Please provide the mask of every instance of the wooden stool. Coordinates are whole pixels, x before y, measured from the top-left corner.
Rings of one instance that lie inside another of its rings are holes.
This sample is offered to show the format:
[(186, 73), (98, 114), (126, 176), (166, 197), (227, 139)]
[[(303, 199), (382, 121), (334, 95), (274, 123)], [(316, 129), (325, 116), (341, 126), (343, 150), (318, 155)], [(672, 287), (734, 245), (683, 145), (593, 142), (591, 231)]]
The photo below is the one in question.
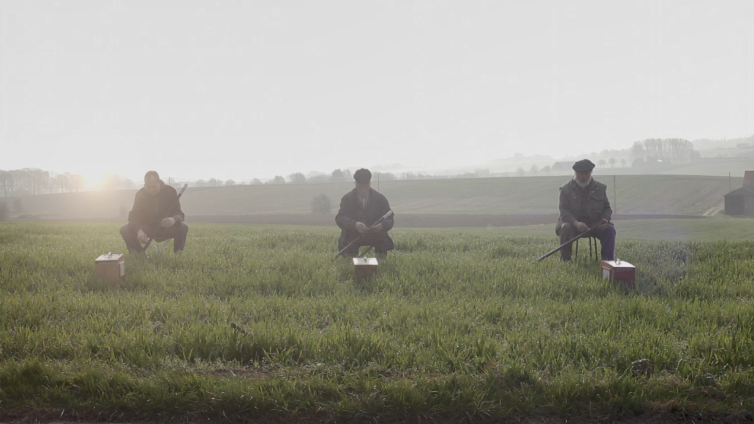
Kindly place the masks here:
[[(592, 244), (594, 244), (594, 260), (599, 261), (598, 238), (590, 236), (585, 237), (581, 237), (588, 239), (589, 247), (590, 251), (589, 256), (590, 261), (592, 257)], [(575, 243), (576, 243), (575, 253), (575, 257), (578, 258), (579, 246), (579, 239), (577, 239)]]

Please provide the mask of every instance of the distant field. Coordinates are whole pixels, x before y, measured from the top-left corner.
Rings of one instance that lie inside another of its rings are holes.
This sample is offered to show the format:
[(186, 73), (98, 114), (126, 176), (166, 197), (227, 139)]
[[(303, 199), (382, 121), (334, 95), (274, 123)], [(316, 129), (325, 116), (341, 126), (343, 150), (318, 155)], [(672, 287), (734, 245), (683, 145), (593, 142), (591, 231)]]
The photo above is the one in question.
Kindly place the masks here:
[[(587, 422), (742, 422), (754, 408), (754, 242), (691, 243), (622, 241), (619, 246), (622, 257), (638, 266), (637, 289), (628, 290), (601, 279), (595, 262), (563, 264), (554, 259), (535, 263), (534, 258), (553, 247), (554, 237), (507, 237), (498, 230), (396, 230), (396, 250), (381, 262), (377, 278), (358, 283), (347, 260), (331, 261), (338, 233), (334, 228), (193, 224), (186, 253), (144, 257), (127, 255), (125, 284), (114, 285), (93, 278), (93, 261), (100, 253), (123, 251), (117, 223), (0, 223), (0, 419), (25, 421), (338, 422)], [(618, 231), (629, 232), (629, 222)]]
[[(558, 189), (569, 177), (552, 177), (492, 178), (400, 181), (381, 182), (380, 189), (388, 198), (397, 216), (408, 214), (557, 214)], [(331, 199), (335, 213), (342, 195), (352, 188), (352, 183), (344, 183), (265, 185), (209, 188), (190, 187), (181, 201), (189, 220), (194, 216), (234, 216), (264, 214), (309, 214), (311, 197), (324, 193)], [(617, 200), (613, 193), (613, 177), (596, 175), (596, 179), (609, 185), (608, 195), (620, 214), (666, 214), (699, 215), (723, 203), (723, 195), (729, 191), (729, 178), (716, 177), (664, 175), (660, 176), (641, 176), (629, 175), (617, 177)], [(123, 220), (133, 201), (133, 191), (116, 191), (22, 197), (24, 212), (43, 219)], [(732, 179), (732, 188), (741, 186), (742, 178)]]
[(743, 178), (745, 170), (754, 170), (754, 161), (744, 161), (742, 162), (728, 162), (705, 164), (707, 163), (691, 164), (685, 166), (675, 167), (671, 170), (664, 172), (664, 174), (683, 175), (698, 175), (721, 176), (727, 177), (729, 174), (733, 177)]

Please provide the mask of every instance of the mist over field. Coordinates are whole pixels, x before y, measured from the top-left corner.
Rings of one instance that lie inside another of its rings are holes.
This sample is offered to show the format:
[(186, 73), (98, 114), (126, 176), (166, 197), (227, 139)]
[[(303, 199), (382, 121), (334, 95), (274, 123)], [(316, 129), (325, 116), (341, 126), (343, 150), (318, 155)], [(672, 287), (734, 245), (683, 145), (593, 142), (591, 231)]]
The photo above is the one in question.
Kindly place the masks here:
[(317, 422), (720, 423), (752, 422), (754, 411), (754, 6), (749, 0), (508, 1), (330, 0), (316, 2), (147, 0), (0, 1), (0, 422)]

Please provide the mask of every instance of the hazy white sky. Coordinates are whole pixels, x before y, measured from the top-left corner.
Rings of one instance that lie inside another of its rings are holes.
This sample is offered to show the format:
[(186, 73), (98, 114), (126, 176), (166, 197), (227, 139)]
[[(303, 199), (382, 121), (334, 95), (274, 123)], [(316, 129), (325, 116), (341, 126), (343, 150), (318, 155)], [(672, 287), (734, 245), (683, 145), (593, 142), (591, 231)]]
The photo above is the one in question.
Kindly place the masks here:
[(0, 0), (0, 169), (31, 167), (82, 173), (91, 177), (108, 172), (139, 179), (147, 169), (157, 169), (164, 177), (242, 179), (357, 166), (398, 163), (436, 168), (472, 164), (520, 153), (560, 155), (629, 146), (633, 141), (649, 137), (736, 137), (754, 134), (754, 1), (691, 0), (497, 1), (101, 1), (66, 1)]

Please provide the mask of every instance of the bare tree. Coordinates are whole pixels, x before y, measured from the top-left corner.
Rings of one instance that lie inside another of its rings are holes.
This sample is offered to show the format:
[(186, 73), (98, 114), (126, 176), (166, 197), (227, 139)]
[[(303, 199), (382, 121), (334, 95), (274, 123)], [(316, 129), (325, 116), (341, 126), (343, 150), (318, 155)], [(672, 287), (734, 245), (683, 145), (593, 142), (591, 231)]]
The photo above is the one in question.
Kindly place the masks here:
[(627, 164), (627, 162), (626, 158), (622, 158), (621, 161), (621, 166), (625, 168)]
[(341, 181), (345, 180), (344, 172), (339, 169), (335, 169), (331, 174), (331, 180), (334, 181)]
[(604, 168), (606, 164), (606, 161), (604, 159), (600, 159), (598, 162), (599, 166), (602, 168)]
[(285, 179), (281, 176), (276, 176), (267, 183), (269, 184), (285, 184)]
[(538, 165), (534, 164), (530, 167), (530, 174), (533, 175), (537, 175), (537, 174), (539, 171)]
[(609, 160), (609, 162), (612, 168), (615, 168), (615, 165), (617, 161), (615, 158), (611, 157)]
[(521, 167), (519, 167), (516, 171), (516, 173), (520, 176), (524, 176), (526, 175), (526, 171)]
[(235, 186), (236, 184), (236, 182), (234, 180), (230, 179), (223, 184), (226, 186)]
[(59, 174), (53, 177), (53, 180), (55, 184), (56, 188), (60, 190), (60, 193), (64, 193), (70, 190), (71, 181), (70, 174), (66, 173), (62, 174)]
[(547, 165), (541, 169), (541, 173), (542, 172), (549, 176), (552, 170), (551, 166)]
[(2, 187), (4, 197), (9, 197), (9, 190), (12, 196), (13, 190), (13, 178), (11, 173), (7, 171), (0, 170), (0, 187)]
[(294, 173), (290, 175), (289, 176), (289, 183), (297, 184), (301, 184), (306, 182), (306, 177), (304, 174), (300, 173)]

